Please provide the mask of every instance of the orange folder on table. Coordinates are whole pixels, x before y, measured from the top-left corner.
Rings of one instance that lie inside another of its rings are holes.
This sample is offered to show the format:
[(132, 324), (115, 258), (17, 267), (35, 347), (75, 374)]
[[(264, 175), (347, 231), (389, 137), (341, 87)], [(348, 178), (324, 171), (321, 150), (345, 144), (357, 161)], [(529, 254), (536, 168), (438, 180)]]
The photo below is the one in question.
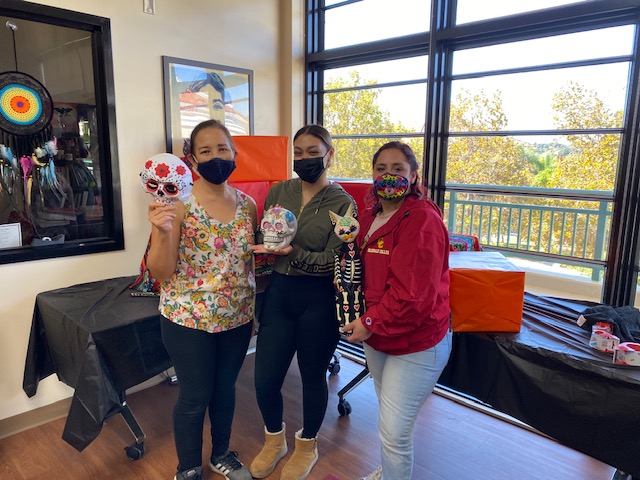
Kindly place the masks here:
[(454, 331), (461, 332), (519, 332), (522, 320), (524, 294), (525, 272), (520, 270), (499, 252), (452, 252), (449, 257), (450, 275), (450, 302), (452, 313), (452, 326)]

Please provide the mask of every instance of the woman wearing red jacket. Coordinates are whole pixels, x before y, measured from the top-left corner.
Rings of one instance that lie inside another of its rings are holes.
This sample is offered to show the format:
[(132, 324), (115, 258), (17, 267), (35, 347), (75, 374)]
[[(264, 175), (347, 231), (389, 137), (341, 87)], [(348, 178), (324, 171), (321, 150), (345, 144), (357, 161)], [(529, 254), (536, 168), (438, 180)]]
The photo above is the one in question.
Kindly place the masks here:
[(418, 414), (448, 361), (451, 349), (449, 294), (449, 238), (440, 210), (434, 202), (422, 197), (417, 183), (418, 163), (410, 147), (402, 142), (389, 142), (381, 147), (373, 157), (373, 192), (376, 198), (373, 207), (365, 210), (359, 219), (361, 227), (358, 239), (364, 272), (364, 291), (367, 310), (360, 320), (344, 326), (351, 342), (364, 342), (367, 363), (373, 379), (380, 406), (379, 427), (383, 465), (365, 478), (369, 480), (410, 480), (413, 466), (413, 427)]

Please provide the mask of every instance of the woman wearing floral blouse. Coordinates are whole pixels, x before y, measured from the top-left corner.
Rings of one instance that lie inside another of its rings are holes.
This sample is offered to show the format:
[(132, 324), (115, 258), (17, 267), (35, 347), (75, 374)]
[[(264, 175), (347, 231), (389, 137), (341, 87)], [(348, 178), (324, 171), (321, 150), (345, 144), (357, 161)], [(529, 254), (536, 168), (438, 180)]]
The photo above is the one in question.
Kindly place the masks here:
[(197, 125), (190, 136), (191, 153), (187, 157), (198, 177), (189, 200), (168, 205), (157, 202), (149, 204), (148, 217), (152, 225), (152, 235), (147, 264), (152, 276), (161, 283), (160, 311), (164, 317), (161, 324), (163, 341), (172, 360), (179, 380), (180, 394), (172, 416), (178, 461), (176, 480), (200, 480), (202, 476), (202, 446), (204, 415), (209, 410), (213, 448), (208, 468), (230, 480), (251, 480), (251, 474), (229, 449), (235, 402), (235, 384), (246, 354), (252, 331), (255, 305), (255, 282), (252, 250), (257, 215), (255, 202), (245, 194), (227, 185), (227, 179), (235, 167), (233, 142), (228, 130), (217, 120), (208, 120)]

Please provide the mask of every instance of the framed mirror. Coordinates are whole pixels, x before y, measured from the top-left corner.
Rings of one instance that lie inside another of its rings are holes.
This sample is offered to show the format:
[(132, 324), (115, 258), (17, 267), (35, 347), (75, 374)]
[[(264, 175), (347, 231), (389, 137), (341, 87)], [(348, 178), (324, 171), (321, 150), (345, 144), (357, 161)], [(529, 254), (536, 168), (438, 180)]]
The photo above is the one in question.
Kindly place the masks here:
[(0, 6), (0, 100), (0, 264), (124, 249), (124, 244), (117, 150), (110, 25), (109, 19), (17, 0), (4, 0)]

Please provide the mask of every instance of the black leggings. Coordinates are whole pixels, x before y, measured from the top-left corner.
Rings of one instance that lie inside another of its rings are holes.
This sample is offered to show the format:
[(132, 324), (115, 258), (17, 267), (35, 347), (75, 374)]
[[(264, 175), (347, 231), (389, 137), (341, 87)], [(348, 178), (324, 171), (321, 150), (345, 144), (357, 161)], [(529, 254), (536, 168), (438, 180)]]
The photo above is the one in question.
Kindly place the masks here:
[(178, 471), (182, 471), (202, 464), (203, 427), (205, 413), (208, 407), (214, 456), (224, 455), (228, 451), (235, 405), (235, 384), (245, 358), (252, 331), (251, 323), (227, 331), (216, 333), (209, 333), (175, 324), (164, 317), (161, 324), (163, 342), (173, 362), (179, 385), (179, 397), (173, 412), (173, 424), (175, 441), (179, 464)]
[(275, 273), (271, 275), (270, 283), (265, 292), (260, 317), (255, 360), (255, 383), (257, 399), (267, 430), (273, 433), (282, 429), (283, 405), (281, 390), (287, 372), (296, 351), (303, 389), (303, 438), (313, 438), (317, 435), (325, 415), (328, 401), (328, 393), (326, 377), (327, 369), (339, 339), (332, 277), (288, 276)]

